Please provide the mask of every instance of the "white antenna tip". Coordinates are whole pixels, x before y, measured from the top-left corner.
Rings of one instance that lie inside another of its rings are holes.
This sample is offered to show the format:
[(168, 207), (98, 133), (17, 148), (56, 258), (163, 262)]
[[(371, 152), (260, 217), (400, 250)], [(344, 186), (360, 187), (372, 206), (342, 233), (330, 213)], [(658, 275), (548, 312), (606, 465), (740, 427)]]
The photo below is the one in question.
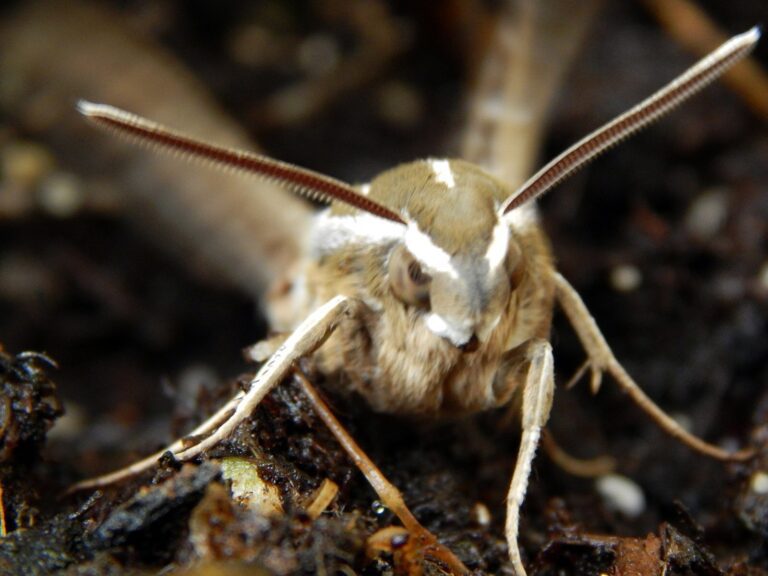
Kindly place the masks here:
[(751, 47), (755, 45), (760, 39), (762, 34), (762, 28), (759, 24), (750, 29), (745, 32), (734, 37), (733, 40), (738, 42), (740, 44), (748, 45)]
[(76, 107), (78, 112), (87, 117), (93, 118), (104, 117), (128, 117), (129, 114), (120, 109), (110, 105), (95, 103), (82, 99), (77, 102)]
[(78, 112), (86, 116), (91, 116), (95, 112), (99, 105), (83, 99), (79, 99), (76, 105), (76, 108)]

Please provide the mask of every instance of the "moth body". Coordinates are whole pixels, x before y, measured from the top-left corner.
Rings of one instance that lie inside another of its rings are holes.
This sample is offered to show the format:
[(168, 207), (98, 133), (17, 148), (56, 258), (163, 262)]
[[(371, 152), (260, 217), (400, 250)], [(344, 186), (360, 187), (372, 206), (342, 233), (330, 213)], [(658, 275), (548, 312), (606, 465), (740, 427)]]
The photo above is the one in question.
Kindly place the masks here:
[[(285, 329), (292, 329), (312, 311), (339, 293), (359, 301), (359, 313), (344, 319), (315, 357), (322, 372), (338, 374), (341, 385), (364, 396), (376, 411), (444, 415), (488, 409), (508, 402), (521, 377), (519, 349), (532, 339), (548, 337), (554, 298), (550, 250), (531, 203), (502, 216), (498, 209), (511, 192), (507, 186), (474, 165), (458, 160), (425, 160), (405, 164), (385, 172), (361, 189), (368, 197), (404, 215), (406, 226), (370, 216), (346, 205), (336, 204), (318, 215), (309, 242), (311, 248), (289, 295), (295, 317), (283, 320)], [(410, 293), (415, 289), (424, 292), (418, 297)]]

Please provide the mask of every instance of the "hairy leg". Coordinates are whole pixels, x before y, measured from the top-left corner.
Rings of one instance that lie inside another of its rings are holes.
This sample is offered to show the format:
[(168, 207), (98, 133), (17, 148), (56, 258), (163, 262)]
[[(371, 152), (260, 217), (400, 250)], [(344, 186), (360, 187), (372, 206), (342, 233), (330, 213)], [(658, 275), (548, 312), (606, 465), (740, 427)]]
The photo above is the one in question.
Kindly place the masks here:
[(599, 389), (603, 373), (609, 374), (630, 397), (657, 425), (674, 438), (692, 449), (712, 458), (727, 461), (739, 461), (746, 460), (754, 456), (754, 451), (750, 449), (743, 449), (733, 452), (729, 452), (707, 442), (688, 432), (651, 400), (617, 360), (593, 318), (576, 290), (558, 273), (554, 273), (557, 300), (571, 323), (587, 354), (588, 358), (584, 368), (588, 368), (592, 375), (591, 381), (593, 393)]
[[(168, 453), (172, 454), (177, 460), (186, 461), (194, 458), (227, 438), (239, 424), (248, 418), (265, 395), (289, 373), (294, 362), (318, 349), (330, 335), (344, 315), (350, 309), (353, 301), (343, 296), (337, 296), (310, 314), (286, 340), (254, 377), (247, 392), (240, 392), (223, 407), (185, 438), (177, 440), (162, 450), (144, 459), (118, 471), (75, 484), (68, 490), (70, 492), (104, 486), (134, 475), (148, 469), (157, 464), (159, 458)], [(205, 438), (193, 444), (195, 437), (208, 434)]]
[(522, 434), (518, 456), (511, 482), (507, 499), (507, 514), (505, 531), (509, 549), (510, 558), (517, 576), (526, 576), (519, 549), (518, 540), (520, 509), (524, 499), (532, 464), (542, 431), (548, 419), (554, 394), (554, 371), (551, 345), (545, 339), (531, 342), (528, 352), (529, 365), (523, 390), (522, 411)]

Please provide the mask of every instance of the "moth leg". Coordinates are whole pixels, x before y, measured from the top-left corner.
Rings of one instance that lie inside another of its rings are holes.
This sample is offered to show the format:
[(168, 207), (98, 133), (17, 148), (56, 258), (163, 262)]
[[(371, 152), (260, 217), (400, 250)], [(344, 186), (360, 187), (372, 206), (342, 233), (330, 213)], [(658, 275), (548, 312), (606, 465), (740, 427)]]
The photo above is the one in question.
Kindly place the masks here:
[(526, 572), (523, 565), (518, 543), (520, 509), (525, 496), (532, 463), (541, 434), (542, 429), (548, 420), (554, 393), (554, 371), (551, 345), (546, 340), (535, 340), (530, 345), (528, 352), (529, 364), (523, 391), (522, 408), (522, 434), (518, 455), (507, 498), (507, 510), (505, 531), (509, 549), (510, 558), (517, 576), (525, 576)]
[(245, 395), (245, 392), (239, 392), (214, 414), (192, 431), (184, 438), (181, 438), (159, 451), (115, 472), (84, 480), (74, 484), (67, 489), (67, 493), (70, 494), (78, 491), (97, 488), (118, 482), (124, 479), (138, 474), (158, 464), (158, 462), (165, 454), (170, 453), (174, 455), (183, 450), (186, 444), (185, 438), (209, 434), (228, 418)]
[(287, 339), (290, 335), (289, 333), (277, 333), (266, 338), (246, 348), (243, 353), (247, 360), (257, 363), (263, 363), (276, 353), (280, 346), (284, 344)]
[(692, 449), (715, 459), (727, 461), (743, 461), (751, 458), (756, 453), (751, 449), (742, 449), (731, 453), (707, 442), (688, 432), (651, 400), (617, 360), (600, 330), (578, 293), (561, 274), (555, 272), (556, 296), (559, 303), (568, 318), (588, 356), (587, 365), (592, 375), (592, 389), (595, 393), (599, 388), (603, 372), (609, 374), (640, 408), (663, 430), (671, 436)]
[[(354, 301), (344, 296), (336, 296), (307, 317), (261, 368), (252, 380), (248, 392), (240, 392), (223, 407), (186, 437), (178, 440), (151, 456), (113, 473), (80, 482), (70, 487), (69, 492), (103, 486), (137, 474), (157, 464), (159, 458), (169, 453), (178, 460), (186, 461), (196, 457), (227, 438), (241, 422), (247, 419), (265, 395), (287, 375), (296, 360), (315, 351), (331, 334), (340, 320), (350, 309)], [(205, 438), (190, 446), (189, 438), (208, 434)]]
[(416, 544), (415, 548), (425, 557), (431, 558), (444, 565), (454, 574), (469, 574), (469, 570), (464, 565), (452, 552), (438, 542), (434, 535), (421, 525), (408, 508), (400, 492), (384, 475), (344, 428), (318, 393), (301, 369), (294, 366), (294, 377), (310, 400), (316, 412), (339, 442), (345, 451), (368, 481), (381, 500), (400, 520)]

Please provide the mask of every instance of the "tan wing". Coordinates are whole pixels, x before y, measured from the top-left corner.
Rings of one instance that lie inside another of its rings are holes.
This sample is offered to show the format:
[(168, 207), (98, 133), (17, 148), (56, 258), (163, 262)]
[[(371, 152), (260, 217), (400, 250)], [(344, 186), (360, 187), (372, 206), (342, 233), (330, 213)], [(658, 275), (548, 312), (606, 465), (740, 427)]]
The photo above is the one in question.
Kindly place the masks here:
[(129, 146), (93, 131), (73, 110), (78, 98), (89, 98), (122, 106), (231, 147), (258, 149), (242, 129), (217, 106), (204, 85), (162, 48), (132, 32), (120, 16), (100, 3), (69, 0), (49, 0), (20, 4), (18, 11), (3, 21), (0, 30), (0, 84), (12, 77), (14, 89), (3, 91), (3, 109), (17, 118), (29, 119), (33, 129), (50, 142), (67, 142), (64, 155), (78, 174), (93, 174), (96, 182), (107, 172), (132, 210), (139, 228), (157, 239), (157, 244), (174, 252), (194, 270), (205, 270), (205, 276), (255, 295), (263, 293), (275, 279), (293, 266), (303, 251), (302, 231), (308, 229), (312, 207), (278, 185), (245, 179), (200, 166), (170, 161), (167, 157)]

